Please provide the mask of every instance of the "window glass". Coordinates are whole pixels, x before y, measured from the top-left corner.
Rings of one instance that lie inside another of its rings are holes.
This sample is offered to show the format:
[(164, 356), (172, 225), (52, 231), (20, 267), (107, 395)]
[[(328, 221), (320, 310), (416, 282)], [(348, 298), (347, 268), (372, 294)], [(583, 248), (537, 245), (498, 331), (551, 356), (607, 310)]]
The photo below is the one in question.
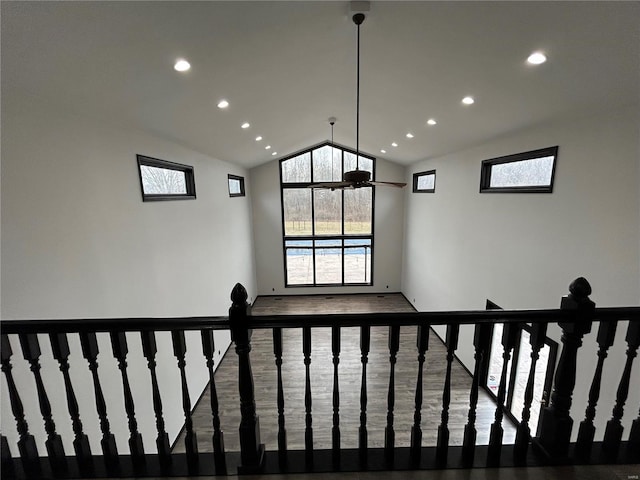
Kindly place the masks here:
[(281, 162), (282, 179), (283, 183), (292, 183), (311, 182), (311, 174), (310, 161), (311, 157), (309, 152), (308, 152)]
[(373, 179), (373, 160), (362, 156), (362, 154), (359, 158), (359, 163), (356, 159), (356, 155), (350, 152), (344, 151), (344, 171), (351, 171), (356, 170), (357, 165), (359, 168), (359, 170), (365, 170), (371, 172), (372, 174), (371, 178)]
[(312, 190), (307, 188), (283, 189), (283, 201), (284, 223), (285, 236), (294, 235), (312, 235), (311, 196)]
[(316, 279), (316, 283), (321, 284), (331, 284), (342, 283), (342, 248), (316, 248), (315, 253)]
[(359, 240), (345, 239), (344, 261), (345, 269), (345, 277), (344, 279), (346, 284), (367, 283), (371, 282), (371, 240)]
[(342, 180), (342, 164), (341, 151), (328, 145), (326, 145), (313, 151), (313, 182), (338, 182)]
[(285, 255), (287, 278), (287, 284), (313, 284), (313, 250), (311, 241), (287, 241), (285, 244)]
[(371, 188), (359, 188), (351, 190), (344, 190), (344, 234), (371, 234), (372, 230), (371, 226), (372, 202), (373, 193)]
[(142, 178), (143, 190), (145, 194), (187, 194), (185, 173), (180, 171), (144, 165), (140, 166)]
[(546, 186), (550, 185), (553, 168), (554, 156), (545, 157), (510, 163), (497, 164), (492, 166), (489, 187), (495, 187), (537, 186)]
[(342, 190), (314, 189), (315, 235), (340, 235), (342, 232)]

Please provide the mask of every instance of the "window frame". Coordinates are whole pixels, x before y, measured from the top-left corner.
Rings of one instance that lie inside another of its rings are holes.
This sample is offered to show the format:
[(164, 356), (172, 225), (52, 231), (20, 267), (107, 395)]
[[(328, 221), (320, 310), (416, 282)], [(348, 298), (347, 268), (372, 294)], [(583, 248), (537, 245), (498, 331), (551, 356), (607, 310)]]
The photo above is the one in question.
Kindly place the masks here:
[[(138, 154), (136, 156), (138, 167), (138, 171), (142, 198), (143, 202), (152, 201), (183, 200), (187, 200), (196, 199), (194, 170), (193, 166), (186, 165)], [(185, 176), (186, 193), (182, 194), (145, 194), (141, 166), (146, 166), (183, 172)]]
[[(480, 193), (552, 193), (553, 189), (558, 152), (559, 146), (555, 146), (489, 159), (482, 161), (481, 167), (480, 186)], [(550, 181), (549, 185), (537, 186), (524, 186), (490, 187), (491, 175), (491, 170), (494, 165), (499, 165), (509, 163), (513, 163), (551, 156), (553, 156), (553, 161)]]
[[(374, 272), (374, 254), (375, 248), (374, 244), (375, 214), (375, 186), (362, 188), (371, 188), (371, 234), (344, 234), (345, 211), (344, 188), (341, 197), (342, 201), (341, 210), (342, 234), (326, 235), (315, 235), (315, 214), (313, 189), (311, 192), (311, 235), (286, 236), (285, 229), (284, 194), (285, 189), (307, 188), (315, 183), (313, 175), (313, 151), (328, 146), (341, 150), (342, 171), (344, 175), (345, 151), (356, 156), (356, 151), (344, 146), (326, 141), (285, 156), (279, 160), (279, 170), (281, 209), (284, 284), (285, 288), (343, 287), (366, 286), (373, 286)], [(369, 252), (370, 258), (369, 282), (345, 283), (345, 259), (344, 250), (351, 247), (345, 244), (345, 240), (358, 240), (356, 239), (370, 240)], [(312, 250), (313, 274), (313, 283), (305, 284), (289, 284), (287, 270), (287, 252), (288, 248), (307, 248)], [(340, 249), (342, 253), (341, 283), (317, 283), (316, 260), (315, 250), (333, 248)], [(294, 182), (284, 183), (282, 163), (307, 153), (309, 154), (310, 182)], [(312, 240), (312, 247), (295, 247), (287, 246), (285, 242), (295, 240)], [(376, 163), (376, 157), (359, 151), (358, 156), (372, 161), (372, 170), (371, 181), (375, 181)], [(332, 247), (316, 246), (317, 240), (332, 240), (341, 242), (341, 246)]]
[[(246, 196), (245, 188), (245, 184), (244, 177), (236, 175), (230, 174), (228, 174), (228, 187), (229, 197), (242, 197)], [(240, 185), (240, 193), (231, 193), (230, 184), (230, 180), (235, 180), (239, 181)]]
[[(412, 193), (435, 193), (436, 179), (436, 170), (432, 169), (427, 171), (419, 172), (413, 174), (413, 188)], [(433, 175), (434, 179), (434, 185), (432, 189), (422, 189), (418, 188), (419, 177), (426, 176), (428, 175)]]

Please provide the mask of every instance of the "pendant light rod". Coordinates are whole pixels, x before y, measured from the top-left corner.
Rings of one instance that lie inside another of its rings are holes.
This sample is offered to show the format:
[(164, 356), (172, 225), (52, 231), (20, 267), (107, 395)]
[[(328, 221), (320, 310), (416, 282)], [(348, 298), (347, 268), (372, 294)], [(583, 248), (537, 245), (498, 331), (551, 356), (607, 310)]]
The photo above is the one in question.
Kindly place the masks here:
[(353, 20), (357, 27), (357, 81), (356, 104), (356, 158), (357, 162), (356, 166), (356, 170), (359, 170), (359, 115), (360, 93), (360, 26), (363, 22), (366, 16), (362, 13), (358, 13), (353, 16)]
[(331, 159), (332, 165), (331, 169), (332, 173), (332, 181), (334, 181), (334, 169), (333, 165), (334, 149), (334, 125), (336, 121), (336, 117), (330, 117), (328, 120), (330, 124), (331, 128)]

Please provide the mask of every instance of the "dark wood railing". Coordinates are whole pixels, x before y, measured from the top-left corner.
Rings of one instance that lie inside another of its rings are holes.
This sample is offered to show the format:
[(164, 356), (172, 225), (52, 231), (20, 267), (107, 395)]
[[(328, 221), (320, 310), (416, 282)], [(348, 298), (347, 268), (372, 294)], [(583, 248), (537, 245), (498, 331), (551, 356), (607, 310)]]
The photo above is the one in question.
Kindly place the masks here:
[[(266, 316), (252, 317), (245, 289), (239, 284), (234, 288), (228, 317), (4, 321), (0, 355), (18, 435), (16, 459), (11, 456), (14, 448), (2, 434), (2, 478), (34, 478), (45, 477), (74, 478), (146, 476), (224, 475), (237, 473), (313, 472), (559, 464), (640, 463), (640, 417), (634, 420), (627, 440), (623, 440), (622, 419), (630, 385), (632, 367), (640, 342), (640, 307), (597, 308), (589, 298), (590, 286), (582, 277), (571, 284), (569, 294), (562, 299), (560, 309), (530, 310), (451, 311), (447, 312)], [(277, 379), (277, 452), (266, 452), (261, 440), (250, 356), (252, 330), (271, 329)], [(239, 428), (240, 452), (225, 452), (214, 372), (214, 330), (230, 330), (239, 364), (238, 384), (241, 418)], [(313, 330), (319, 327), (331, 327), (331, 347), (333, 370), (331, 449), (314, 449), (312, 396), (310, 370)], [(305, 373), (304, 416), (304, 450), (288, 450), (287, 443), (284, 391), (281, 366), (283, 352), (282, 329), (301, 329)], [(341, 448), (339, 373), (341, 349), (341, 331), (345, 327), (360, 327), (361, 374), (358, 449)], [(383, 449), (368, 446), (367, 373), (372, 327), (388, 326), (389, 378)], [(395, 446), (395, 369), (401, 327), (417, 326), (416, 344), (418, 371), (409, 447)], [(164, 418), (168, 406), (163, 404), (157, 376), (155, 332), (171, 332), (173, 351), (180, 377), (186, 453), (171, 453)], [(188, 330), (201, 331), (202, 354), (209, 374), (213, 453), (200, 453), (194, 427), (185, 364)], [(475, 325), (473, 377), (469, 394), (469, 407), (462, 446), (451, 446), (449, 440), (449, 410), (451, 395), (451, 370), (461, 325)], [(503, 445), (503, 417), (506, 386), (506, 369), (523, 323), (530, 323), (531, 364), (524, 394), (524, 405), (514, 445)], [(502, 339), (504, 366), (488, 445), (476, 445), (476, 412), (481, 372), (491, 349), (492, 324), (504, 323)], [(111, 428), (97, 361), (99, 353), (97, 338), (96, 333), (109, 332), (113, 355), (119, 366), (128, 433), (129, 455), (119, 453)], [(446, 326), (446, 369), (439, 426), (422, 425), (423, 373), (431, 326)], [(537, 359), (544, 342), (548, 323), (557, 323), (562, 330), (562, 350), (556, 370), (550, 404), (542, 410), (540, 436), (532, 438), (529, 423)], [(95, 405), (101, 431), (100, 452), (92, 452), (81, 420), (74, 386), (70, 378), (68, 334), (77, 334), (92, 377)], [(66, 452), (54, 421), (50, 401), (41, 374), (41, 352), (38, 334), (48, 334), (54, 358), (59, 366), (73, 433), (73, 456)], [(601, 442), (596, 442), (594, 422), (605, 360), (614, 341), (617, 321), (628, 321), (626, 336), (626, 359), (617, 390), (615, 405), (599, 406), (602, 412), (612, 411)], [(591, 331), (592, 322), (598, 322), (598, 361), (591, 385), (584, 420), (580, 421), (577, 442), (571, 442), (574, 420), (570, 415), (577, 368), (577, 356), (583, 337)], [(30, 433), (21, 396), (12, 373), (12, 349), (9, 336), (18, 336), (23, 356), (33, 373), (39, 406), (46, 433), (46, 456), (37, 449), (34, 436)], [(125, 332), (139, 332), (143, 355), (147, 362), (152, 395), (147, 405), (134, 405), (127, 365), (128, 344)], [(146, 453), (135, 413), (152, 408), (155, 419), (157, 454)], [(436, 447), (422, 446), (424, 428), (437, 428)]]

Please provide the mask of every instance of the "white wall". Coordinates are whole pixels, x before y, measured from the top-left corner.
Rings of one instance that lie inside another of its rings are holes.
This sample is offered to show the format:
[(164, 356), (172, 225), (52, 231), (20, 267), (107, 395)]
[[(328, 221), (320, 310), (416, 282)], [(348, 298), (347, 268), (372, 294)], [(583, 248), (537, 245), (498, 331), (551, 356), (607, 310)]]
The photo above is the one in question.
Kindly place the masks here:
[[(236, 282), (244, 283), (252, 300), (256, 290), (252, 246), (250, 184), (247, 178), (247, 198), (229, 198), (227, 188), (227, 173), (246, 176), (245, 169), (213, 159), (151, 135), (41, 107), (36, 101), (23, 97), (10, 102), (5, 96), (2, 113), (2, 317), (6, 322), (12, 319), (126, 317), (174, 317), (227, 315), (231, 290)], [(194, 166), (197, 200), (142, 202), (136, 159), (136, 153)], [(151, 397), (150, 377), (142, 353), (139, 334), (129, 334), (129, 370), (139, 425), (147, 452), (154, 452), (156, 432)], [(184, 422), (178, 371), (169, 333), (158, 334), (158, 372), (167, 430), (173, 441)], [(99, 374), (107, 401), (109, 417), (120, 452), (128, 453), (126, 417), (123, 404), (122, 386), (107, 334), (100, 334)], [(100, 435), (90, 375), (75, 335), (71, 335), (71, 374), (80, 403), (81, 417), (94, 454), (100, 453)], [(64, 437), (67, 454), (72, 454), (72, 433), (61, 376), (52, 357), (48, 337), (41, 336), (43, 376), (50, 397), (58, 432)], [(12, 338), (14, 373), (24, 402), (31, 431), (36, 436), (41, 454), (45, 452), (43, 421), (38, 409), (33, 377), (22, 357), (17, 338)], [(194, 405), (208, 380), (198, 332), (190, 332), (188, 338), (187, 371), (191, 400)], [(2, 380), (2, 431), (15, 446), (17, 435), (5, 384)], [(228, 332), (216, 333), (217, 362), (230, 343)]]
[[(483, 309), (487, 298), (506, 308), (556, 308), (574, 277), (585, 276), (593, 286), (592, 298), (598, 306), (638, 305), (640, 301), (639, 201), (638, 164), (640, 123), (637, 108), (626, 108), (563, 119), (511, 135), (463, 152), (420, 162), (407, 169), (406, 181), (410, 181), (413, 173), (430, 169), (437, 170), (436, 194), (407, 194), (402, 288), (405, 295), (421, 311), (471, 309)], [(478, 194), (481, 160), (555, 145), (559, 145), (553, 194)], [(600, 436), (610, 415), (624, 359), (626, 323), (619, 325), (616, 344), (605, 364), (604, 380), (597, 418)], [(594, 324), (592, 334), (586, 338), (579, 359), (579, 369), (572, 414), (577, 423), (583, 419), (588, 391), (597, 359), (595, 337), (598, 325)], [(471, 371), (473, 366), (472, 327), (462, 330), (458, 356)], [(640, 390), (632, 388), (623, 422), (627, 432), (640, 404)], [(640, 385), (640, 365), (634, 365), (633, 384)], [(548, 335), (559, 343), (561, 333), (556, 325)]]
[[(318, 294), (380, 292), (400, 292), (403, 235), (404, 190), (391, 187), (376, 187), (375, 196), (373, 286), (347, 287), (285, 288), (283, 249), (282, 242), (282, 221), (279, 174), (279, 161), (273, 161), (250, 170), (250, 177), (253, 189), (252, 203), (257, 284), (259, 295), (290, 294)], [(386, 181), (401, 181), (405, 170), (396, 164), (380, 159), (376, 159), (376, 178)]]

